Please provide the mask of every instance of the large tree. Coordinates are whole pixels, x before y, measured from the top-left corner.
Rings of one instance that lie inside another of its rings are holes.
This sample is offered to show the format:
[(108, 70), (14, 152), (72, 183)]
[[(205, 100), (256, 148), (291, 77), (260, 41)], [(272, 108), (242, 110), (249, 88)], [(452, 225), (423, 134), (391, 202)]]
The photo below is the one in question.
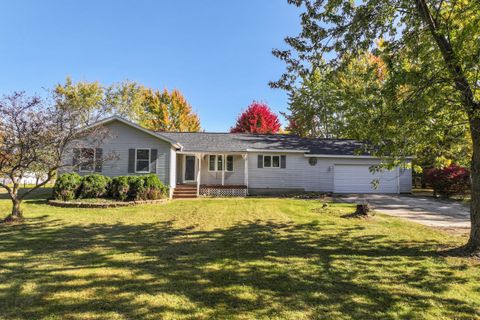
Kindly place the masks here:
[[(37, 97), (28, 97), (23, 93), (18, 92), (0, 99), (0, 176), (9, 179), (0, 183), (0, 187), (5, 188), (12, 202), (12, 211), (4, 221), (10, 222), (23, 220), (21, 204), (24, 199), (35, 190), (49, 182), (59, 169), (67, 165), (63, 161), (65, 154), (74, 146), (81, 147), (83, 143), (83, 138), (89, 136), (89, 146), (99, 144), (107, 136), (107, 132), (100, 127), (93, 128), (81, 131), (81, 124), (85, 119), (85, 113), (77, 110), (74, 106), (70, 107), (62, 105), (49, 104)], [(23, 178), (32, 173), (38, 173), (43, 176), (34, 186), (20, 192), (21, 182)]]
[(259, 102), (254, 101), (239, 115), (234, 126), (230, 129), (232, 133), (245, 133), (274, 134), (280, 130), (281, 126), (277, 115), (271, 110), (267, 104)]
[(198, 132), (201, 130), (200, 124), (200, 120), (197, 114), (193, 112), (191, 106), (179, 90), (174, 90), (170, 92), (166, 89), (162, 92), (149, 89), (144, 89), (142, 92), (143, 96), (142, 107), (143, 112), (140, 118), (140, 124), (152, 130), (161, 131)]
[[(352, 83), (351, 94), (365, 93), (354, 99), (362, 103), (347, 103), (339, 104), (342, 116), (353, 114), (368, 115), (367, 120), (359, 124), (360, 115), (348, 119), (352, 125), (363, 126), (370, 139), (376, 146), (376, 154), (398, 160), (426, 148), (437, 135), (452, 138), (462, 130), (457, 127), (468, 125), (472, 147), (471, 230), (469, 240), (463, 249), (470, 254), (480, 254), (480, 93), (478, 89), (480, 85), (480, 1), (466, 0), (455, 1), (435, 0), (366, 0), (359, 2), (344, 0), (288, 0), (293, 4), (304, 8), (301, 18), (302, 30), (298, 36), (285, 39), (292, 49), (286, 50), (274, 50), (274, 54), (288, 64), (287, 72), (271, 86), (287, 89), (294, 93), (301, 79), (307, 79), (319, 68), (322, 75), (329, 69), (337, 71), (347, 68), (358, 55), (372, 54), (381, 60), (388, 71), (379, 85), (376, 94), (367, 90), (375, 87), (370, 81)], [(443, 144), (437, 143), (434, 148), (442, 148)]]
[(57, 84), (54, 90), (55, 99), (58, 106), (64, 105), (74, 109), (82, 114), (82, 123), (87, 124), (91, 123), (91, 118), (98, 114), (109, 115), (118, 115), (153, 130), (162, 131), (201, 131), (200, 119), (192, 110), (191, 106), (179, 90), (167, 91), (169, 90), (160, 91), (151, 89), (132, 81), (125, 81), (107, 86), (102, 85), (97, 82), (80, 81), (75, 83), (69, 78), (62, 84)]

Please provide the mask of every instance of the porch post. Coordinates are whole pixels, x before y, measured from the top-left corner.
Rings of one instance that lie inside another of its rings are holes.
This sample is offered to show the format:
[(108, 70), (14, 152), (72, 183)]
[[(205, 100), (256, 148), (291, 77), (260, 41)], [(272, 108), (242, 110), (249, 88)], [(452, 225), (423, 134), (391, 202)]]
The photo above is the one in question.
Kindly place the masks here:
[(244, 160), (244, 183), (248, 191), (248, 154), (245, 154), (241, 156)]
[(225, 173), (225, 169), (226, 161), (225, 154), (223, 154), (222, 157), (222, 186), (224, 186)]
[(197, 181), (197, 197), (199, 196), (200, 192), (201, 176), (201, 168), (202, 158), (202, 154), (196, 154), (196, 158), (198, 159), (198, 164)]

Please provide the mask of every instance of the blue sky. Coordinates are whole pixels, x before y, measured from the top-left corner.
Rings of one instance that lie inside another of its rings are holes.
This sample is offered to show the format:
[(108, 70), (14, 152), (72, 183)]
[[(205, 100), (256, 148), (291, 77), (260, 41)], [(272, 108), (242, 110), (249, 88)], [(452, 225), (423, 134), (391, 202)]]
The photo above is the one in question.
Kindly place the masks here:
[(286, 0), (246, 0), (238, 1), (222, 0), (148, 1), (66, 0), (20, 1), (3, 1), (0, 5), (0, 91), (2, 95), (15, 90), (24, 90), (30, 94), (39, 93), (70, 76), (75, 80), (98, 81), (106, 85), (128, 79), (156, 89), (177, 88), (182, 91), (201, 119), (202, 127), (208, 131), (226, 131), (232, 126), (239, 112), (253, 100), (259, 100), (268, 103), (274, 111), (286, 111), (287, 97), (284, 91), (268, 88), (268, 81), (277, 79), (284, 69), (284, 64), (271, 55), (272, 48), (286, 48), (282, 38), (288, 35), (296, 35), (300, 30), (298, 9), (288, 4)]

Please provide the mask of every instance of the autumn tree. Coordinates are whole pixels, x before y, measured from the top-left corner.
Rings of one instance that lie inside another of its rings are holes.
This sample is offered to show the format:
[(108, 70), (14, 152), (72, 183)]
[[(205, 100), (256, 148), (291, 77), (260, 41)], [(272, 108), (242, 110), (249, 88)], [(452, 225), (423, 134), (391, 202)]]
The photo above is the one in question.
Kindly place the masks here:
[(249, 133), (270, 134), (274, 134), (279, 131), (281, 126), (277, 115), (271, 110), (267, 104), (253, 101), (253, 103), (249, 105), (247, 109), (240, 114), (237, 119), (235, 126), (231, 128), (230, 132), (235, 133)]
[[(383, 61), (388, 72), (374, 93), (369, 90), (374, 87), (366, 78), (355, 81), (354, 94), (364, 93), (355, 99), (345, 100), (338, 105), (339, 111), (350, 114), (369, 115), (366, 122), (363, 116), (349, 118), (350, 125), (362, 126), (375, 148), (372, 152), (391, 163), (397, 163), (425, 148), (439, 135), (450, 139), (463, 134), (462, 127), (468, 130), (472, 151), (471, 172), (472, 182), (471, 197), (471, 230), (469, 239), (462, 251), (471, 254), (480, 254), (480, 89), (480, 68), (479, 64), (480, 46), (480, 1), (404, 0), (367, 1), (355, 2), (344, 0), (289, 0), (289, 2), (304, 9), (301, 15), (302, 31), (298, 36), (285, 38), (291, 48), (287, 50), (274, 50), (274, 54), (287, 64), (287, 71), (278, 81), (271, 83), (273, 87), (294, 91), (301, 79), (308, 77), (315, 69), (321, 69), (323, 74), (329, 68), (335, 71), (345, 69), (355, 57), (366, 53), (375, 55)], [(443, 143), (436, 143), (434, 148), (443, 148)]]
[(166, 89), (162, 92), (149, 89), (144, 89), (142, 92), (143, 97), (142, 106), (143, 113), (140, 117), (140, 124), (145, 127), (152, 130), (161, 131), (197, 132), (201, 130), (200, 124), (200, 120), (197, 114), (192, 111), (192, 108), (180, 91), (175, 89), (170, 92)]
[[(34, 191), (50, 181), (58, 170), (66, 165), (63, 161), (65, 153), (73, 146), (80, 146), (82, 139), (88, 135), (90, 145), (99, 145), (108, 133), (100, 127), (80, 131), (81, 124), (85, 119), (85, 113), (80, 111), (73, 106), (69, 108), (65, 104), (60, 107), (54, 104), (49, 104), (37, 97), (29, 97), (22, 93), (16, 92), (0, 100), (0, 177), (6, 177), (10, 182), (0, 182), (0, 187), (5, 188), (12, 202), (12, 211), (4, 221), (8, 222), (21, 221), (23, 217), (21, 206), (23, 200)], [(19, 193), (21, 180), (28, 174), (39, 172), (45, 176), (33, 186)]]
[(91, 123), (90, 117), (100, 114), (109, 115), (117, 115), (142, 125), (150, 129), (160, 131), (197, 131), (201, 130), (199, 117), (192, 110), (191, 106), (178, 89), (170, 92), (166, 89), (162, 92), (151, 89), (132, 81), (125, 81), (106, 86), (96, 82), (79, 81), (75, 83), (68, 77), (64, 84), (57, 84), (54, 90), (55, 99), (58, 106), (64, 105), (79, 111), (82, 115), (82, 123), (87, 124)]

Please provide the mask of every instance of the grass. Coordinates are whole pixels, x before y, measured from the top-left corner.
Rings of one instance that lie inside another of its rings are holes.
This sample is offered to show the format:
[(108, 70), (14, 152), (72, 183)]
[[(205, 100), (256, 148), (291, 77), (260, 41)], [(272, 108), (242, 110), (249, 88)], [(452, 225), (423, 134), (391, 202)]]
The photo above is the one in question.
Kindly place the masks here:
[[(353, 210), (351, 205), (333, 204), (323, 209), (318, 201), (286, 199), (206, 199), (190, 201), (175, 201), (165, 205), (149, 205), (112, 209), (69, 209), (46, 206), (41, 194), (24, 205), (27, 221), (21, 225), (0, 225), (0, 318), (11, 319), (426, 319), (471, 319), (480, 317), (480, 269), (478, 263), (467, 259), (444, 257), (438, 252), (461, 244), (465, 239), (415, 224), (380, 215), (368, 220), (342, 218)], [(0, 212), (7, 213), (10, 205), (7, 199), (0, 199)]]

